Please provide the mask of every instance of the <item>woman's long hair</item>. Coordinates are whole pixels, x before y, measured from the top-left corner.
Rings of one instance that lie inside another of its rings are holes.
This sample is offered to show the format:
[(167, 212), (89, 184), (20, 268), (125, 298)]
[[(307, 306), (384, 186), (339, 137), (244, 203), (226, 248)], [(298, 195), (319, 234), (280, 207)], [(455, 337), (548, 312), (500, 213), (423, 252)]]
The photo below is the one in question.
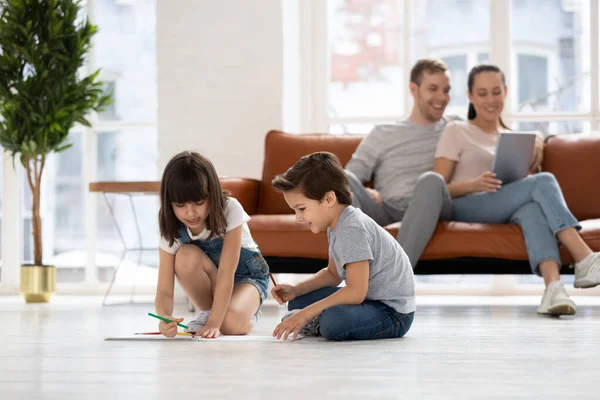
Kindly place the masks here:
[[(471, 94), (473, 94), (473, 87), (476, 76), (484, 72), (494, 72), (500, 74), (503, 85), (506, 86), (505, 76), (501, 69), (495, 65), (491, 64), (481, 64), (472, 68), (468, 76), (468, 89)], [(474, 120), (477, 114), (474, 105), (469, 101), (468, 115), (467, 116), (468, 120)], [(510, 129), (503, 121), (501, 117), (499, 117), (499, 122), (502, 127), (510, 131)]]

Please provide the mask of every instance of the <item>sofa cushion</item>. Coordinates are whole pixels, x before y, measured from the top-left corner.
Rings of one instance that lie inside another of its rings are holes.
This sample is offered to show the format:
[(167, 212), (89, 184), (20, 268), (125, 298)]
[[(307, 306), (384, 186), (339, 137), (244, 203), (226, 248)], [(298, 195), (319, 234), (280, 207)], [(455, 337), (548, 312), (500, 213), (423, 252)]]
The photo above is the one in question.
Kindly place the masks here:
[(347, 163), (364, 136), (358, 135), (308, 134), (297, 135), (293, 134), (286, 134), (280, 131), (270, 131), (265, 138), (265, 154), (261, 186), (260, 185), (258, 214), (289, 214), (293, 211), (287, 205), (281, 193), (277, 193), (270, 183), (276, 175), (283, 173), (292, 166), (303, 156), (318, 151), (326, 151), (336, 154), (343, 166)]
[[(518, 226), (509, 224), (499, 225), (475, 224), (459, 222), (439, 222), (433, 237), (422, 256), (422, 260), (434, 260), (467, 257), (496, 258), (512, 260), (527, 260), (528, 258), (522, 232)], [(252, 234), (264, 256), (279, 257), (300, 257), (324, 259), (328, 258), (327, 238), (325, 233), (313, 234), (306, 225), (296, 223), (294, 215), (266, 215), (253, 215), (249, 225)], [(600, 219), (582, 221), (582, 236), (594, 251), (600, 251)], [(561, 247), (561, 258), (564, 263), (572, 263), (572, 257)], [(395, 237), (400, 223), (386, 226), (386, 230)]]
[(256, 211), (258, 200), (258, 188), (261, 181), (247, 178), (233, 178), (225, 177), (220, 179), (220, 183), (223, 190), (229, 191), (231, 196), (237, 199), (248, 214), (254, 214)]
[[(527, 255), (523, 237), (521, 230), (518, 226), (509, 224), (495, 225), (476, 223), (454, 222), (439, 222), (433, 236), (421, 258), (427, 260), (431, 260), (466, 257), (499, 258), (514, 260), (527, 260)], [(396, 237), (400, 222), (385, 227)]]
[[(496, 258), (514, 260), (527, 260), (528, 258), (525, 244), (521, 229), (516, 225), (508, 224), (498, 225), (478, 224), (458, 222), (439, 222), (433, 236), (425, 250), (422, 259), (431, 260), (466, 257)], [(581, 221), (582, 229), (580, 233), (587, 244), (595, 251), (600, 251), (600, 218)], [(565, 264), (569, 264), (574, 261), (564, 246), (560, 246), (561, 261)], [(396, 223), (385, 227), (395, 236), (401, 223)]]
[(544, 152), (543, 170), (554, 174), (560, 185), (569, 208), (578, 220), (600, 218), (600, 134), (581, 134), (552, 136), (547, 139)]

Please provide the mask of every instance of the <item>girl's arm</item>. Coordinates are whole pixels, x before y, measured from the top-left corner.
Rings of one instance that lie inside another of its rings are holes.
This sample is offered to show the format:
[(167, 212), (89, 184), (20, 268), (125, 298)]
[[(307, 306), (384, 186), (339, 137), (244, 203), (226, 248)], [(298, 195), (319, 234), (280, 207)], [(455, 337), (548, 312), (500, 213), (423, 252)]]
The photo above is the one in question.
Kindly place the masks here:
[(307, 307), (305, 310), (310, 318), (317, 316), (327, 308), (337, 305), (352, 305), (361, 304), (365, 299), (368, 291), (369, 275), (369, 264), (368, 260), (361, 261), (350, 263), (346, 265), (346, 286), (342, 288), (333, 294)]
[(206, 327), (211, 328), (220, 328), (226, 314), (227, 309), (229, 305), (234, 285), (234, 277), (238, 264), (240, 255), (242, 236), (242, 224), (226, 233), (223, 240), (223, 247), (218, 268), (217, 279), (211, 312), (207, 322)]
[(337, 287), (342, 281), (337, 272), (336, 266), (333, 260), (330, 257), (328, 266), (318, 272), (310, 278), (296, 285), (295, 284), (296, 291), (296, 295), (299, 296), (303, 295), (324, 287)]
[(446, 183), (451, 197), (454, 198), (464, 196), (473, 193), (473, 183), (470, 181), (448, 184), (453, 174), (456, 165), (456, 161), (441, 157), (435, 159), (434, 171), (442, 175)]
[(163, 316), (171, 316), (173, 309), (174, 283), (174, 276), (175, 278), (174, 267), (175, 255), (167, 252), (162, 249), (159, 249), (159, 264), (157, 290), (156, 293), (155, 304), (156, 314)]
[(176, 336), (178, 330), (177, 323), (183, 322), (183, 318), (177, 318), (172, 316), (173, 308), (174, 284), (174, 265), (175, 255), (169, 253), (159, 248), (159, 270), (156, 296), (155, 303), (156, 313), (173, 321), (169, 323), (162, 321), (159, 324), (159, 330), (164, 336), (171, 337)]

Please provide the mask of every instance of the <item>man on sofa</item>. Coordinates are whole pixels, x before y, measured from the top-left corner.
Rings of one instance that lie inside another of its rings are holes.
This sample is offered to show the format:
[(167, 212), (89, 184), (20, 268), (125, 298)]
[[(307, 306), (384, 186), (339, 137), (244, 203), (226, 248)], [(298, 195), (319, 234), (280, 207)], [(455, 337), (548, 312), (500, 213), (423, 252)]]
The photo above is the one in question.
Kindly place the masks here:
[[(452, 216), (452, 202), (443, 177), (433, 171), (435, 150), (442, 131), (449, 119), (443, 117), (444, 111), (450, 99), (450, 76), (446, 64), (440, 60), (427, 58), (418, 61), (411, 70), (409, 86), (414, 102), (410, 117), (396, 124), (376, 126), (361, 143), (346, 166), (346, 170), (353, 195), (353, 206), (360, 208), (380, 225), (384, 226), (402, 220), (397, 239), (409, 257), (414, 269), (433, 233), (439, 220), (450, 220)], [(543, 137), (538, 135), (531, 167), (537, 169), (541, 165), (543, 148)], [(374, 189), (364, 187), (363, 183), (373, 179)]]

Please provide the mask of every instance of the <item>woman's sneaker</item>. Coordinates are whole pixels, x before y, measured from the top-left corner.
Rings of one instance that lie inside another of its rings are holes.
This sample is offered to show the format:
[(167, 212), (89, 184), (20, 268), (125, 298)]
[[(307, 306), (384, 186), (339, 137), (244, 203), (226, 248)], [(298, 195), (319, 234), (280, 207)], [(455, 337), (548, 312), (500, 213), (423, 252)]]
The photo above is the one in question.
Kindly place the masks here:
[[(305, 336), (315, 336), (313, 337), (321, 336), (319, 332), (319, 317), (317, 316), (307, 322), (305, 326), (301, 330), (300, 328), (299, 334)], [(286, 320), (296, 313), (302, 310), (300, 309), (294, 309), (296, 310), (291, 310), (286, 313), (282, 318), (282, 322)]]
[(589, 288), (594, 287), (600, 284), (600, 252), (594, 252), (580, 262), (575, 264), (575, 275), (574, 288)]
[(540, 305), (537, 310), (537, 314), (554, 315), (552, 316), (569, 315), (574, 315), (576, 312), (576, 305), (569, 297), (563, 285), (560, 281), (554, 281), (546, 288)]
[(200, 312), (195, 319), (186, 324), (189, 328), (184, 330), (186, 331), (184, 332), (194, 333), (198, 331), (203, 327), (205, 326), (210, 315), (210, 311), (200, 311)]

